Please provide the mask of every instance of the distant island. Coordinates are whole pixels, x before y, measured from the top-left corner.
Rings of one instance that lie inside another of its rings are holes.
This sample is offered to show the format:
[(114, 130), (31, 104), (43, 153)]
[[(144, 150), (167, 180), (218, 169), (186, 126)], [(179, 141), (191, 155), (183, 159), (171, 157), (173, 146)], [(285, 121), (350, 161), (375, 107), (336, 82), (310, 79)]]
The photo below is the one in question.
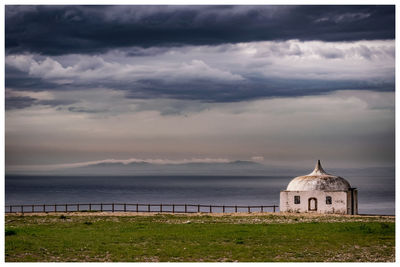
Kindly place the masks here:
[[(123, 160), (107, 159), (107, 160), (57, 165), (40, 168), (26, 168), (22, 170), (10, 170), (6, 169), (6, 175), (55, 175), (110, 176), (161, 175), (208, 175), (251, 176), (296, 176), (300, 174), (309, 172), (310, 168), (294, 167), (290, 166), (286, 167), (263, 164), (252, 160), (227, 160), (205, 159), (199, 159), (175, 161), (170, 161), (159, 159), (153, 160), (131, 159)], [(367, 168), (336, 168), (335, 171), (351, 176), (355, 174), (368, 176), (373, 175), (393, 175), (394, 171), (394, 167), (371, 167)]]

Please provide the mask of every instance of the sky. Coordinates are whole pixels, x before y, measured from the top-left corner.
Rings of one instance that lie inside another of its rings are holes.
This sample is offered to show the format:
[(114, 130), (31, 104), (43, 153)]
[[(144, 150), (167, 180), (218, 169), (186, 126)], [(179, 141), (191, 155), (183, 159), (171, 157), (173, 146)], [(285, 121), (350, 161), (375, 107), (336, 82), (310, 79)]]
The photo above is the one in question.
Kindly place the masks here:
[(90, 6), (9, 6), (5, 8), (5, 172), (63, 166), (82, 166), (96, 162), (136, 162), (145, 161), (153, 163), (222, 162), (249, 160), (272, 166), (308, 166), (312, 169), (316, 160), (321, 159), (325, 166), (346, 167), (394, 166), (395, 144), (395, 6), (312, 6)]

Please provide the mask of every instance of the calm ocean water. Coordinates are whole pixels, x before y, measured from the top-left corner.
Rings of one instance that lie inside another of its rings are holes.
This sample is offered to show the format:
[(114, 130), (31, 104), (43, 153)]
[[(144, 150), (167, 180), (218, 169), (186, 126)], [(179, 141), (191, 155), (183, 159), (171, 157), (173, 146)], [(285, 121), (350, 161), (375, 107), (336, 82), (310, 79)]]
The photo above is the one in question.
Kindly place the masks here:
[[(284, 189), (293, 177), (279, 176), (197, 176), (118, 176), (112, 177), (86, 176), (6, 176), (5, 183), (5, 204), (53, 204), (76, 203), (141, 203), (156, 204), (160, 203), (232, 205), (279, 205), (279, 192)], [(359, 190), (359, 214), (395, 214), (395, 177), (360, 177), (354, 176), (346, 179)]]

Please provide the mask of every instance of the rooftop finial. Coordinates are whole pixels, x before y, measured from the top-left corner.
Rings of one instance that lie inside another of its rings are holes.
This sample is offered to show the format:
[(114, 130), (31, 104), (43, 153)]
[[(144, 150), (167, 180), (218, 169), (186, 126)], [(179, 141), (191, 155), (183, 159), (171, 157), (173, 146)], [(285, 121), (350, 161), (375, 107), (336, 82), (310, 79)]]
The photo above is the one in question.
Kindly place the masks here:
[(318, 160), (314, 170), (310, 175), (322, 175), (327, 174), (324, 170), (321, 165), (320, 160)]

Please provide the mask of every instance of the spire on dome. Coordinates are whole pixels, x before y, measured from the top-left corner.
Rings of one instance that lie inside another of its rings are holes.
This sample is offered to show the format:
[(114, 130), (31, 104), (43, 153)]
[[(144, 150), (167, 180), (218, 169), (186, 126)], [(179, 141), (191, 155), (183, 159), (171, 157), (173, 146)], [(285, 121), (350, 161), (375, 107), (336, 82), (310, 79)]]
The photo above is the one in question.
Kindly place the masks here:
[(324, 170), (321, 165), (320, 160), (318, 160), (316, 165), (315, 168), (312, 173), (309, 174), (309, 176), (322, 175), (327, 175), (327, 174)]

